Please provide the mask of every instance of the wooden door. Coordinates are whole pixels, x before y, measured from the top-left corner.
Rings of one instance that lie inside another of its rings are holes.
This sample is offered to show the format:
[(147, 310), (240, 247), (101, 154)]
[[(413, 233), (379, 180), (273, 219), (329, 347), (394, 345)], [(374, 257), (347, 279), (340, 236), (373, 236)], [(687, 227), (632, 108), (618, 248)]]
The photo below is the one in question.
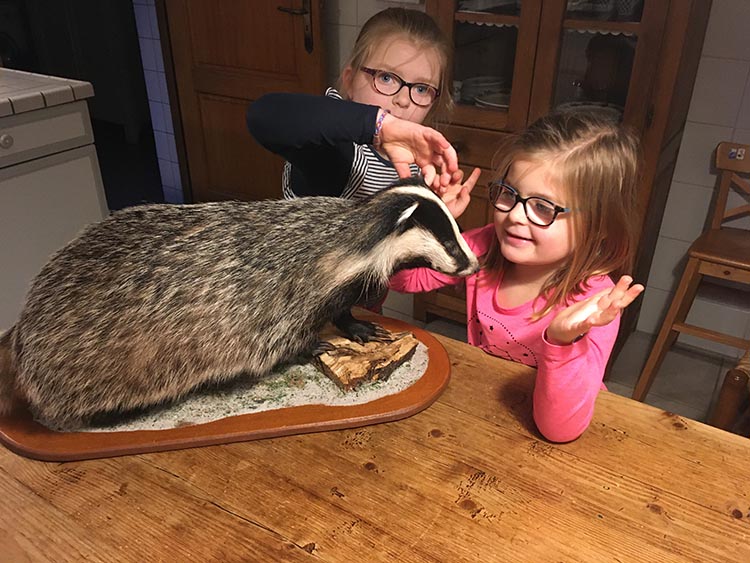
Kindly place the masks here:
[(245, 112), (249, 103), (265, 93), (276, 91), (323, 93), (325, 75), (321, 28), (321, 0), (165, 0), (165, 11), (174, 65), (175, 79), (193, 201), (230, 199), (253, 200), (281, 197), (281, 174), (283, 161), (258, 145), (248, 133), (245, 123)]

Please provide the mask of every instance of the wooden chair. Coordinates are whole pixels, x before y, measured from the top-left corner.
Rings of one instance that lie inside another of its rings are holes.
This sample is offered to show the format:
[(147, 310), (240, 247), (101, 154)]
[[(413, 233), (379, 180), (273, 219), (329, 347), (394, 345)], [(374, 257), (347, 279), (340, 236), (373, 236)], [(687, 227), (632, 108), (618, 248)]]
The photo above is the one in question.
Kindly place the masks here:
[(750, 214), (750, 204), (743, 204), (728, 210), (727, 205), (729, 194), (732, 188), (750, 197), (750, 183), (737, 174), (750, 172), (750, 146), (735, 143), (721, 142), (716, 149), (716, 167), (719, 173), (715, 204), (709, 227), (693, 242), (688, 252), (688, 261), (677, 289), (652, 349), (635, 387), (632, 398), (641, 401), (645, 398), (667, 352), (681, 332), (744, 350), (750, 349), (750, 340), (688, 324), (685, 321), (703, 276), (707, 276), (750, 285), (750, 231), (722, 226), (723, 221)]
[(750, 437), (750, 391), (748, 384), (750, 377), (750, 350), (748, 350), (735, 367), (729, 370), (726, 374), (712, 414), (708, 421), (710, 425), (742, 435)]

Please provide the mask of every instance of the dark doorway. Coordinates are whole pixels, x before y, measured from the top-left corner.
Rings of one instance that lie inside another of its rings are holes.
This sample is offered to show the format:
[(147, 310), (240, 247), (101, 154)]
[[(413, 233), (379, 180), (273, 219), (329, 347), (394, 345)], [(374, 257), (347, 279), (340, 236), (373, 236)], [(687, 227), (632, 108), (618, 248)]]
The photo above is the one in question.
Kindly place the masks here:
[(93, 85), (95, 94), (89, 103), (96, 148), (109, 209), (114, 210), (141, 203), (164, 201), (144, 78), (132, 0), (77, 0), (73, 2), (60, 2), (56, 0), (0, 0), (0, 55), (6, 68), (87, 81)]

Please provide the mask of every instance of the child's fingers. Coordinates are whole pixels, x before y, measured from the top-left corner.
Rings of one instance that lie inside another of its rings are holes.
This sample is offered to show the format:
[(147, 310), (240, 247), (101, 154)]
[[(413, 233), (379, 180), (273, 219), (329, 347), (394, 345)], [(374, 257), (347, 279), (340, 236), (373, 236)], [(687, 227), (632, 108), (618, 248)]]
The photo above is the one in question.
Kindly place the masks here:
[(472, 191), (478, 180), (481, 174), (481, 168), (474, 168), (471, 174), (464, 184), (464, 185), (468, 190), (467, 194)]
[(630, 304), (644, 289), (644, 286), (640, 284), (635, 284), (631, 285), (633, 281), (632, 277), (628, 276), (622, 276), (611, 292), (611, 298), (614, 305), (615, 303), (618, 307), (623, 308)]
[(411, 177), (411, 170), (408, 163), (400, 162), (393, 162), (394, 167), (396, 170), (400, 178), (407, 178)]
[(624, 308), (631, 304), (645, 289), (643, 285), (639, 284), (635, 284), (628, 289), (620, 300), (618, 304), (620, 308)]
[(444, 169), (443, 170), (443, 171), (440, 175), (440, 185), (443, 186), (450, 186), (451, 184), (451, 173)]
[(435, 166), (431, 164), (428, 164), (421, 168), (421, 171), (426, 185), (432, 187), (436, 177), (437, 173)]
[(452, 173), (458, 169), (458, 165), (457, 154), (454, 148), (440, 132), (430, 128), (426, 128), (424, 137), (433, 149), (442, 159), (442, 163), (436, 163), (438, 166), (444, 168), (448, 173)]
[[(644, 288), (641, 284), (636, 284), (623, 290), (624, 280), (623, 283), (619, 283), (614, 287), (610, 293), (601, 297), (598, 302), (600, 309), (600, 314), (602, 321), (610, 322), (624, 309), (628, 306), (643, 292)], [(630, 283), (631, 280), (626, 283)]]
[(452, 173), (458, 170), (458, 159), (457, 154), (453, 146), (449, 144), (448, 147), (441, 152), (442, 157), (444, 161), (444, 165), (443, 167), (446, 173)]

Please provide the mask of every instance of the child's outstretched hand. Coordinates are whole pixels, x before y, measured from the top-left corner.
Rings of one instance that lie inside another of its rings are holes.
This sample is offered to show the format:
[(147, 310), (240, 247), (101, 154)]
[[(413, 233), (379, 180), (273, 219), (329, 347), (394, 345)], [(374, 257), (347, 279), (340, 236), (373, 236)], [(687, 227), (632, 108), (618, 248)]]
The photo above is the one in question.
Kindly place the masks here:
[(380, 136), (380, 146), (394, 165), (400, 177), (407, 178), (412, 175), (408, 165), (415, 162), (422, 170), (424, 176), (428, 166), (434, 166), (433, 170), (441, 170), (442, 172), (433, 176), (430, 186), (436, 188), (449, 185), (453, 173), (458, 170), (458, 164), (456, 151), (443, 135), (436, 130), (417, 123), (395, 117), (389, 114), (383, 118)]
[(546, 334), (547, 340), (553, 344), (563, 345), (571, 343), (580, 335), (584, 334), (593, 327), (606, 325), (613, 321), (620, 312), (637, 298), (644, 289), (642, 284), (632, 284), (633, 280), (630, 276), (622, 276), (614, 287), (600, 292), (586, 299), (572, 305), (559, 312), (547, 329)]
[(470, 194), (479, 178), (481, 173), (481, 169), (475, 167), (467, 180), (463, 183), (464, 172), (460, 169), (452, 174), (448, 185), (444, 186), (435, 187), (435, 178), (437, 171), (431, 165), (424, 168), (423, 172), (425, 183), (433, 189), (437, 195), (439, 195), (448, 208), (454, 218), (458, 218), (465, 210), (471, 199)]

